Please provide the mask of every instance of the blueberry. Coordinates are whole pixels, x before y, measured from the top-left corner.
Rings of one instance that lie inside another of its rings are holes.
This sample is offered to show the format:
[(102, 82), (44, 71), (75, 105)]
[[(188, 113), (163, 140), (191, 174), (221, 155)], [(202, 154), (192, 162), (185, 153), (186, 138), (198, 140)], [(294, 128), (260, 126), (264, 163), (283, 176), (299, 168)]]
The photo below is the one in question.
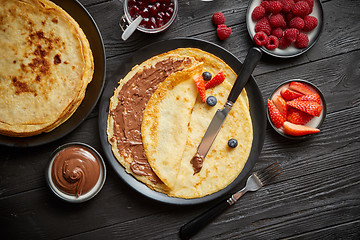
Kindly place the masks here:
[(215, 106), (217, 104), (217, 100), (216, 97), (212, 96), (208, 96), (210, 97), (207, 97), (206, 102), (209, 106)]
[(207, 81), (211, 80), (212, 76), (210, 72), (204, 72), (203, 71), (202, 76), (205, 81)]
[(237, 147), (238, 143), (236, 139), (230, 139), (228, 142), (228, 146), (232, 148), (233, 148)]

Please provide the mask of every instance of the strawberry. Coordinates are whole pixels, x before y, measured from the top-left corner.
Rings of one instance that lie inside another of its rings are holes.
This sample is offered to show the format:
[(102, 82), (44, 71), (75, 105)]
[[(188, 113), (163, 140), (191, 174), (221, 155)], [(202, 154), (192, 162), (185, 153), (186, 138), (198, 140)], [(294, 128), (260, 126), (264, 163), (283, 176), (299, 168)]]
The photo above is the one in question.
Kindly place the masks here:
[(278, 109), (282, 115), (286, 118), (287, 114), (287, 106), (286, 101), (279, 95), (277, 95), (273, 97), (272, 100), (274, 104)]
[(295, 108), (289, 107), (288, 106), (288, 110), (287, 121), (288, 121), (295, 124), (305, 125), (307, 123), (313, 118), (313, 116), (299, 110)]
[(282, 126), (286, 119), (285, 118), (280, 112), (274, 104), (273, 102), (268, 99), (267, 101), (270, 118), (272, 122), (276, 128), (280, 128)]
[(225, 80), (225, 76), (224, 75), (223, 70), (220, 70), (214, 77), (205, 84), (205, 89), (213, 88), (214, 87), (220, 84)]
[(297, 98), (302, 96), (304, 95), (300, 93), (289, 89), (287, 88), (283, 88), (280, 93), (281, 95), (284, 99), (289, 101)]
[(321, 131), (319, 129), (306, 126), (302, 125), (294, 124), (290, 122), (286, 121), (285, 121), (283, 125), (284, 129), (284, 132), (289, 135), (296, 136), (301, 136), (316, 133)]
[(319, 95), (315, 93), (307, 95), (304, 95), (298, 98), (295, 99), (298, 101), (311, 101), (315, 102), (319, 104), (321, 104), (321, 102), (320, 95)]
[(295, 108), (299, 110), (307, 113), (313, 116), (320, 116), (322, 110), (322, 106), (319, 104), (315, 102), (309, 101), (302, 101), (295, 100), (287, 102), (287, 105)]
[(315, 93), (311, 90), (304, 84), (300, 82), (291, 82), (289, 86), (290, 89), (294, 90), (306, 95)]
[(195, 75), (197, 76), (193, 76), (195, 77), (193, 78), (198, 89), (198, 91), (201, 97), (203, 103), (204, 101), (205, 103), (206, 99), (205, 82), (202, 76), (203, 75)]

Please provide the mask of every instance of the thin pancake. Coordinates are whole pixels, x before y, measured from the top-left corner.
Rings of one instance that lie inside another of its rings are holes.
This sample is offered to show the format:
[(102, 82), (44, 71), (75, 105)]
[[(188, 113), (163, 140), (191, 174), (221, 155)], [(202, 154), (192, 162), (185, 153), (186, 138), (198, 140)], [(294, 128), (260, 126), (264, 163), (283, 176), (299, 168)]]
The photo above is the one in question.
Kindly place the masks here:
[(68, 119), (76, 110), (84, 98), (87, 85), (92, 79), (94, 69), (93, 58), (89, 43), (84, 33), (74, 19), (58, 6), (48, 0), (24, 0), (20, 1), (10, 0), (0, 0), (0, 54), (5, 57), (0, 60), (0, 93), (2, 97), (0, 101), (0, 133), (5, 135), (22, 137), (34, 135), (52, 130)]
[(197, 66), (177, 72), (169, 76), (164, 82), (160, 83), (157, 89), (150, 99), (144, 112), (141, 130), (143, 143), (148, 161), (152, 169), (168, 188), (172, 189), (176, 182), (176, 177), (179, 170), (182, 157), (186, 144), (188, 126), (197, 95), (197, 89), (193, 77), (202, 73), (202, 64), (198, 64)]

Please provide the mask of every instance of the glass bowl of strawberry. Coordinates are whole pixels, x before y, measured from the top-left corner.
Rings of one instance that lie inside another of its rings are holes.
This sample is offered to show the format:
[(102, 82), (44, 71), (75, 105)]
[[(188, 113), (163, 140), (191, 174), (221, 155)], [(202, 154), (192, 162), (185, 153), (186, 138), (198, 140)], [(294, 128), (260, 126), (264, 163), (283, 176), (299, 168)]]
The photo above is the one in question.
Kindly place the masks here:
[(320, 127), (324, 121), (326, 116), (326, 104), (325, 99), (321, 91), (313, 84), (307, 81), (299, 79), (293, 79), (295, 80), (290, 80), (283, 83), (275, 89), (267, 100), (267, 116), (270, 124), (276, 132), (285, 137), (292, 139), (303, 139), (320, 132)]
[(320, 0), (252, 0), (249, 4), (247, 11), (246, 21), (249, 34), (255, 44), (268, 54), (276, 57), (285, 58), (295, 57), (304, 53), (308, 50), (315, 44), (319, 37), (323, 27), (323, 9)]
[(178, 0), (124, 0), (124, 15), (120, 24), (123, 30), (127, 27), (122, 25), (127, 25), (132, 23), (136, 19), (141, 16), (141, 23), (137, 26), (137, 30), (147, 33), (158, 33), (163, 31), (167, 29), (174, 21), (177, 15), (178, 9)]

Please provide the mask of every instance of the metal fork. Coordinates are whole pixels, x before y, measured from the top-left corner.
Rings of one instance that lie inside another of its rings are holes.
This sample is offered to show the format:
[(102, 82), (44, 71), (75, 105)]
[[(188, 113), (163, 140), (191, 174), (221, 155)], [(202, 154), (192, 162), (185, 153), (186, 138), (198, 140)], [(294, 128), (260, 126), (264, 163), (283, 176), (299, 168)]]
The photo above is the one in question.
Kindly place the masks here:
[(181, 239), (188, 239), (196, 233), (227, 208), (237, 202), (239, 198), (249, 191), (256, 191), (263, 186), (267, 184), (282, 172), (282, 169), (279, 164), (276, 162), (265, 168), (254, 173), (248, 177), (245, 187), (239, 191), (233, 194), (227, 201), (223, 201), (211, 208), (192, 220), (181, 227), (179, 233)]

